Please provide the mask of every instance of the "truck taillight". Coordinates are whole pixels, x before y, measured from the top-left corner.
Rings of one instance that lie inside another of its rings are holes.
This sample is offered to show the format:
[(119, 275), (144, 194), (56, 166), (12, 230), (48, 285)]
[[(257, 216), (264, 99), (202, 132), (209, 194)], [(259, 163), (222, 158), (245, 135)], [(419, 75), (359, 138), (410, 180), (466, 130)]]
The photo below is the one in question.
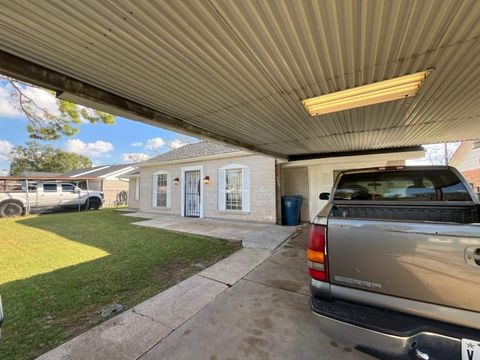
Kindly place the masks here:
[(314, 224), (312, 226), (309, 234), (307, 254), (309, 271), (311, 277), (317, 280), (321, 281), (328, 282), (328, 270), (326, 252), (326, 226)]

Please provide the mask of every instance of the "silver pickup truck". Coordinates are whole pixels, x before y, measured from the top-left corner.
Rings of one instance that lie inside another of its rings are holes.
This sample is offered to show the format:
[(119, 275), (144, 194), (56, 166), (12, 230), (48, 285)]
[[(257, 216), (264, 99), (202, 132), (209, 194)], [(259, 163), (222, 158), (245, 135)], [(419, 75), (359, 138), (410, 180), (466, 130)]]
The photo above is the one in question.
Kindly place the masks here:
[(331, 337), (379, 358), (388, 359), (435, 359), (480, 360), (480, 206), (478, 197), (458, 171), (450, 167), (394, 167), (347, 171), (339, 174), (331, 194), (321, 193), (320, 198), (329, 202), (315, 219), (310, 232), (307, 255), (311, 280), (312, 310), (318, 317), (322, 331)]
[(18, 216), (30, 210), (46, 208), (64, 208), (71, 207), (89, 209), (95, 210), (100, 208), (104, 201), (104, 195), (101, 191), (83, 190), (72, 184), (67, 182), (49, 181), (23, 181), (5, 181), (0, 188), (0, 217), (9, 217)]

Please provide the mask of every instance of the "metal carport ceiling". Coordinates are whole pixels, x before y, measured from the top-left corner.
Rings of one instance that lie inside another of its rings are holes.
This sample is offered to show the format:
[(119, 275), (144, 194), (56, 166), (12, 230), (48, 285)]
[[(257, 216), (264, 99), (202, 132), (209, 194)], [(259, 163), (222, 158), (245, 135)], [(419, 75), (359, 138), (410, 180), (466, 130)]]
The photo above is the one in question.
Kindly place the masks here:
[[(214, 0), (204, 1), (18, 1), (2, 1), (0, 9), (0, 50), (146, 106), (225, 138), (229, 143), (242, 144), (270, 153), (288, 155), (355, 151), (480, 138), (480, 1), (399, 0), (393, 1), (318, 1), (311, 0), (229, 1)], [(426, 81), (417, 97), (310, 118), (300, 103), (302, 99), (411, 73), (430, 68), (435, 69)]]

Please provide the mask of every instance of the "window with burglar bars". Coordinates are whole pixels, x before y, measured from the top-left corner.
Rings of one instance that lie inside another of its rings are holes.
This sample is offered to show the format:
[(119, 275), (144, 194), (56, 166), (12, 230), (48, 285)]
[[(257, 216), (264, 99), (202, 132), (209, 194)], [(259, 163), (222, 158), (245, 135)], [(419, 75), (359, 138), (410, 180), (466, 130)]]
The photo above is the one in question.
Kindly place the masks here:
[(227, 169), (225, 172), (225, 190), (226, 210), (242, 210), (242, 169)]
[(166, 174), (160, 174), (158, 175), (157, 176), (157, 207), (167, 207), (167, 179), (168, 175)]

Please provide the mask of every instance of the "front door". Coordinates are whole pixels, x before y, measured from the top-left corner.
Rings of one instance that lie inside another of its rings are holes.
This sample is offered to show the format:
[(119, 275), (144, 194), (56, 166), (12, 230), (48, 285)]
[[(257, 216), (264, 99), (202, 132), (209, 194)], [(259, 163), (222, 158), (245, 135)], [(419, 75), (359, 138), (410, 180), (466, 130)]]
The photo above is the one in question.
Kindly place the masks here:
[(185, 171), (185, 197), (184, 212), (184, 216), (189, 217), (200, 217), (200, 201), (201, 197), (200, 195), (201, 181), (200, 170), (196, 170), (192, 171)]

